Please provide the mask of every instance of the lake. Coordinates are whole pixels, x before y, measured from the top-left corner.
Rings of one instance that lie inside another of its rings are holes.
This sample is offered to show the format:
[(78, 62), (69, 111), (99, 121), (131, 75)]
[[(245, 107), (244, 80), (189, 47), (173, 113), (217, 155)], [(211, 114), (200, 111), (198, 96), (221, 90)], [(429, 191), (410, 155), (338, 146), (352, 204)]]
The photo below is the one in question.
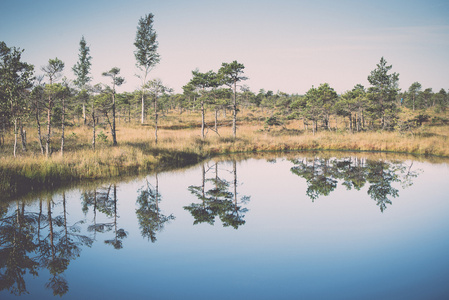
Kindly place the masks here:
[(48, 299), (60, 296), (64, 299), (383, 299), (449, 299), (449, 161), (428, 161), (388, 154), (318, 153), (306, 152), (279, 155), (267, 154), (259, 156), (219, 158), (185, 169), (111, 182), (95, 182), (0, 204), (0, 299)]

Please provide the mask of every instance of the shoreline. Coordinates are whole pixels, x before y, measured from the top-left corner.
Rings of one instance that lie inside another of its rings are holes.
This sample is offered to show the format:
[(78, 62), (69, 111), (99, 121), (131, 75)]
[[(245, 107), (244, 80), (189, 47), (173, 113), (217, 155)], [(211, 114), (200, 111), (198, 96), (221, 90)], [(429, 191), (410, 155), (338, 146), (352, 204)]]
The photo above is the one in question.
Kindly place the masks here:
[[(105, 145), (96, 151), (88, 150), (74, 151), (66, 150), (64, 158), (56, 153), (48, 159), (38, 155), (32, 154), (27, 156), (11, 157), (1, 157), (0, 162), (0, 192), (4, 201), (23, 196), (31, 192), (56, 188), (91, 180), (117, 179), (126, 176), (136, 176), (157, 171), (166, 171), (190, 166), (205, 160), (225, 155), (246, 154), (302, 152), (326, 152), (383, 153), (405, 155), (411, 155), (416, 158), (449, 160), (449, 143), (446, 138), (441, 140), (442, 144), (435, 147), (435, 140), (424, 148), (422, 139), (402, 137), (402, 141), (396, 137), (396, 143), (391, 142), (393, 133), (376, 133), (356, 134), (343, 134), (343, 141), (341, 138), (342, 134), (331, 132), (323, 132), (316, 136), (303, 134), (285, 137), (281, 136), (276, 137), (276, 133), (259, 132), (252, 135), (244, 135), (235, 139), (216, 137), (204, 140), (190, 137), (180, 145), (176, 143), (180, 148), (165, 144), (159, 146), (153, 145), (149, 142), (125, 142), (119, 146)], [(402, 144), (407, 141), (407, 148)]]

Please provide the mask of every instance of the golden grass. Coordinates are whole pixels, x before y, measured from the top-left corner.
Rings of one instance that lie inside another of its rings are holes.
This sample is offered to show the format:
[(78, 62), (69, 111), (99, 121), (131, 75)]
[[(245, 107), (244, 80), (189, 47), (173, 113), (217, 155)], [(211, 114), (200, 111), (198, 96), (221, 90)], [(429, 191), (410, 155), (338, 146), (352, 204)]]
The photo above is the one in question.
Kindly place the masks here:
[[(38, 189), (42, 185), (57, 185), (77, 180), (105, 178), (136, 174), (153, 170), (171, 168), (195, 163), (202, 159), (220, 154), (272, 151), (316, 150), (384, 151), (449, 157), (449, 126), (423, 126), (412, 133), (386, 132), (388, 131), (351, 133), (345, 130), (319, 131), (314, 135), (303, 130), (303, 124), (298, 121), (288, 121), (282, 126), (264, 128), (264, 114), (259, 111), (244, 111), (238, 115), (240, 120), (245, 120), (238, 124), (237, 138), (233, 139), (229, 113), (226, 119), (221, 116), (220, 123), (226, 125), (219, 128), (219, 135), (209, 129), (204, 140), (200, 135), (199, 113), (185, 113), (180, 116), (175, 112), (161, 118), (158, 134), (158, 145), (155, 144), (154, 129), (151, 123), (144, 125), (119, 123), (117, 134), (118, 146), (113, 148), (108, 128), (97, 128), (97, 133), (102, 132), (109, 136), (106, 142), (98, 140), (96, 150), (91, 150), (91, 128), (84, 126), (66, 127), (66, 145), (63, 158), (58, 151), (60, 141), (58, 129), (54, 129), (53, 144), (55, 151), (51, 157), (47, 159), (40, 154), (36, 137), (36, 130), (28, 129), (28, 152), (20, 152), (15, 159), (12, 155), (13, 135), (6, 136), (6, 145), (1, 149), (0, 168), (2, 173), (0, 177), (0, 193), (15, 194), (26, 185), (30, 189)], [(213, 114), (209, 112), (206, 121), (211, 128), (214, 123)], [(339, 128), (344, 128), (343, 124), (339, 124)]]

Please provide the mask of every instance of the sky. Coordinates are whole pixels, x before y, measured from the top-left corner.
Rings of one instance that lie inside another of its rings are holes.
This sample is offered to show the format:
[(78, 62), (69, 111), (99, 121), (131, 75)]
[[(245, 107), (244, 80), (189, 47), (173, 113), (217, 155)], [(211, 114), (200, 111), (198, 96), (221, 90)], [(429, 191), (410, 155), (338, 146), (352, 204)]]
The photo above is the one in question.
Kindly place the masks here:
[(134, 55), (134, 43), (139, 19), (149, 13), (154, 14), (154, 23), (161, 61), (149, 74), (150, 79), (159, 78), (177, 93), (182, 93), (182, 88), (192, 77), (192, 71), (198, 68), (200, 72), (218, 71), (222, 63), (236, 60), (245, 66), (244, 73), (249, 79), (243, 83), (256, 93), (261, 89), (292, 94), (304, 94), (312, 87), (326, 82), (339, 93), (351, 90), (357, 83), (369, 87), (368, 76), (383, 56), (392, 67), (391, 72), (399, 73), (399, 87), (405, 91), (414, 82), (421, 82), (423, 89), (432, 88), (434, 92), (449, 88), (449, 0), (379, 0), (375, 1), (355, 0), (295, 0), (230, 0), (226, 1), (202, 0), (88, 0), (65, 1), (57, 0), (0, 0), (0, 40), (9, 46), (24, 49), (22, 60), (35, 66), (35, 75), (43, 74), (41, 67), (47, 64), (49, 59), (57, 57), (65, 63), (64, 75), (69, 79), (75, 79), (72, 69), (78, 59), (80, 38), (84, 36), (92, 55), (91, 83), (108, 83), (111, 79), (100, 75), (114, 67), (119, 67), (126, 83), (118, 88), (118, 92), (131, 92), (139, 88), (140, 80), (134, 75), (139, 74)]

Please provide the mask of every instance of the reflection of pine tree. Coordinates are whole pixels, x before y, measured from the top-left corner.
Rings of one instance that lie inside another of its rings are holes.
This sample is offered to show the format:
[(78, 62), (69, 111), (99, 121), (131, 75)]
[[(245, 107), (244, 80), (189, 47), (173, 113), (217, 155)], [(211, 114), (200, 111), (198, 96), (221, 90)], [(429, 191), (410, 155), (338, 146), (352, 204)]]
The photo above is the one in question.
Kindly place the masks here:
[(394, 198), (398, 197), (398, 190), (392, 187), (392, 183), (399, 182), (398, 176), (395, 172), (391, 165), (382, 161), (367, 161), (367, 180), (370, 184), (368, 192), (372, 199), (376, 201), (382, 213), (386, 208), (386, 204), (392, 204), (392, 201), (388, 197), (390, 196)]
[(391, 197), (397, 198), (399, 191), (391, 185), (397, 182), (402, 183), (403, 187), (412, 186), (412, 179), (418, 177), (419, 171), (411, 171), (412, 164), (408, 167), (402, 162), (391, 162), (368, 160), (353, 158), (335, 159), (331, 160), (318, 158), (312, 160), (292, 160), (295, 166), (291, 168), (291, 172), (306, 179), (308, 186), (306, 193), (313, 201), (322, 195), (327, 196), (337, 187), (337, 180), (341, 180), (343, 185), (349, 190), (353, 189), (360, 190), (367, 183), (369, 183), (368, 194), (372, 199), (376, 201), (382, 213), (387, 208), (387, 204), (392, 204)]
[(27, 293), (26, 284), (23, 276), (27, 273), (37, 276), (37, 270), (38, 264), (34, 259), (29, 256), (35, 250), (37, 246), (33, 241), (33, 237), (38, 218), (37, 214), (25, 213), (24, 204), (17, 201), (17, 209), (11, 214), (7, 216), (6, 212), (0, 222), (0, 291), (5, 290), (9, 290), (12, 294), (19, 295)]
[(175, 219), (175, 218), (172, 214), (168, 216), (163, 215), (159, 207), (159, 201), (161, 201), (161, 196), (158, 190), (158, 176), (156, 173), (156, 188), (152, 187), (150, 183), (147, 180), (147, 186), (140, 189), (140, 193), (137, 199), (137, 203), (139, 207), (136, 211), (137, 216), (141, 232), (142, 237), (147, 238), (153, 243), (157, 240), (156, 237), (156, 233), (160, 232), (164, 229), (165, 223)]
[(366, 181), (366, 169), (364, 166), (364, 159), (354, 158), (350, 158), (341, 160), (337, 160), (333, 162), (335, 169), (334, 174), (335, 178), (343, 180), (343, 185), (349, 190), (353, 189), (359, 190), (365, 185)]
[(39, 259), (41, 266), (47, 268), (52, 276), (47, 283), (46, 287), (52, 290), (54, 295), (63, 296), (69, 289), (68, 283), (63, 276), (64, 271), (68, 268), (70, 261), (79, 257), (81, 251), (81, 247), (85, 245), (90, 246), (93, 241), (87, 236), (79, 234), (80, 230), (78, 226), (81, 221), (77, 222), (72, 225), (68, 225), (66, 199), (64, 191), (62, 197), (62, 206), (63, 210), (61, 215), (54, 216), (53, 209), (54, 203), (52, 198), (47, 198), (47, 216), (42, 219), (46, 223), (45, 227), (48, 227), (48, 234), (42, 241), (38, 235), (39, 253)]
[[(104, 233), (112, 231), (114, 232), (114, 238), (105, 240), (105, 244), (112, 245), (115, 249), (119, 249), (123, 248), (123, 239), (127, 237), (128, 233), (123, 229), (118, 227), (118, 214), (117, 205), (118, 201), (117, 196), (117, 188), (116, 184), (111, 184), (106, 187), (97, 188), (92, 191), (84, 192), (83, 195), (83, 210), (86, 214), (89, 206), (93, 206), (93, 212), (94, 216), (93, 220), (93, 224), (88, 226), (88, 231), (93, 232), (95, 237), (97, 233)], [(97, 215), (97, 211), (103, 214), (111, 220), (110, 222), (97, 223), (96, 219)]]
[(237, 185), (238, 185), (237, 176), (237, 167), (235, 159), (233, 162), (233, 170), (234, 182), (233, 180), (234, 193), (228, 193), (234, 201), (226, 199), (222, 204), (223, 204), (219, 214), (224, 227), (231, 226), (235, 229), (244, 224), (245, 224), (244, 215), (248, 210), (239, 205), (242, 203), (246, 203), (250, 199), (249, 196), (243, 196), (240, 203), (238, 200)]
[[(245, 196), (242, 197), (240, 202), (238, 201), (237, 192), (237, 172), (236, 163), (234, 160), (233, 164), (234, 186), (234, 192), (229, 191), (231, 184), (230, 182), (218, 176), (218, 163), (215, 164), (215, 177), (207, 179), (205, 177), (205, 165), (202, 166), (202, 186), (189, 186), (189, 191), (197, 197), (202, 203), (193, 203), (188, 206), (185, 206), (184, 209), (189, 211), (195, 219), (194, 224), (205, 222), (213, 225), (215, 221), (215, 217), (218, 216), (225, 227), (230, 226), (234, 227), (236, 229), (241, 225), (245, 224), (244, 215), (247, 211), (247, 209), (240, 206), (240, 204), (249, 201), (249, 197)], [(212, 186), (209, 190), (205, 190), (206, 183), (210, 183)]]
[[(194, 224), (198, 224), (204, 222), (213, 225), (215, 220), (216, 212), (211, 205), (211, 200), (206, 195), (205, 188), (206, 180), (205, 175), (206, 171), (203, 163), (202, 168), (202, 184), (199, 186), (194, 186), (192, 185), (188, 187), (188, 190), (199, 199), (202, 203), (193, 203), (188, 206), (185, 206), (184, 209), (190, 212), (194, 218)], [(218, 195), (219, 191), (217, 189), (214, 196), (218, 199)]]
[(306, 179), (308, 186), (306, 193), (313, 201), (317, 199), (320, 195), (328, 196), (335, 189), (337, 185), (337, 181), (333, 178), (332, 171), (329, 160), (325, 159), (320, 159), (316, 158), (311, 161), (307, 160), (300, 161), (298, 160), (294, 161), (295, 166), (291, 168), (291, 172)]

